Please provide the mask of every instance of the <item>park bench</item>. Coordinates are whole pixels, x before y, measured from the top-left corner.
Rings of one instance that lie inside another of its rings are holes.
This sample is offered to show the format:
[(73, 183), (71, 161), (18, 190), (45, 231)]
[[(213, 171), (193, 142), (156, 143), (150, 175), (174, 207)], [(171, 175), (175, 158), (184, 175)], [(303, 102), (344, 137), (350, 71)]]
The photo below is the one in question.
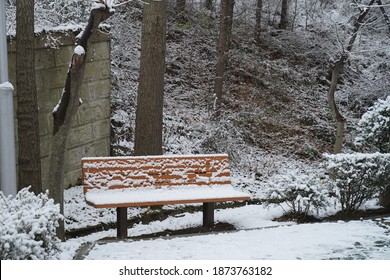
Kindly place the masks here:
[(88, 157), (82, 159), (82, 168), (85, 199), (88, 204), (96, 208), (117, 208), (117, 238), (127, 238), (127, 207), (139, 207), (161, 205), (203, 203), (203, 226), (211, 228), (214, 224), (214, 213), (215, 203), (220, 202), (249, 200), (250, 196), (246, 193), (233, 189), (231, 182), (231, 173), (227, 154), (216, 154), (212, 155), (182, 155), (123, 157)]

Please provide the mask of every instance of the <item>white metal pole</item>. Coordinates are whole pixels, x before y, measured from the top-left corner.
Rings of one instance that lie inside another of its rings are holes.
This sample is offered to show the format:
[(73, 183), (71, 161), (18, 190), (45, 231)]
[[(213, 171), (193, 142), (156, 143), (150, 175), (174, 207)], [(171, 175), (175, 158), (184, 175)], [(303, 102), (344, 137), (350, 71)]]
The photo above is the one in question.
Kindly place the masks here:
[(0, 64), (0, 83), (3, 83), (8, 81), (8, 74), (7, 45), (6, 28), (5, 1), (0, 1), (0, 59), (1, 57)]
[(5, 5), (5, 1), (0, 0), (0, 184), (1, 190), (6, 196), (11, 195), (15, 196), (17, 191), (16, 180), (16, 166), (15, 143), (14, 118), (13, 95), (13, 88), (8, 79), (7, 35), (6, 32)]

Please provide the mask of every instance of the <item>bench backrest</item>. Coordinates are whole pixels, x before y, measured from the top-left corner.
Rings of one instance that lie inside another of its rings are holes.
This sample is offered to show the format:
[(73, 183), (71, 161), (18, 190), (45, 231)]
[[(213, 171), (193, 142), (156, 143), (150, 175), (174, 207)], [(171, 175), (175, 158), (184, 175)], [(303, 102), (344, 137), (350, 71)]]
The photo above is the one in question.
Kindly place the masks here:
[(228, 158), (227, 154), (216, 154), (212, 155), (156, 156), (130, 157), (91, 157), (82, 159), (82, 165), (84, 192), (91, 188), (105, 188), (110, 189), (131, 187), (164, 186), (197, 185), (224, 185), (231, 184), (231, 176)]

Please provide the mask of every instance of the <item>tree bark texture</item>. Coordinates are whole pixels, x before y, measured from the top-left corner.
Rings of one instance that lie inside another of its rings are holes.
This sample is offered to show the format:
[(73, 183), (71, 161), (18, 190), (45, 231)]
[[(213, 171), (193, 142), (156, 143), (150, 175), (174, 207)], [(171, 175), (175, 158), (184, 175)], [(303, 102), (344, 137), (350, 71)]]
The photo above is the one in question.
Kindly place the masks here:
[(163, 131), (163, 107), (164, 85), (165, 62), (166, 44), (166, 30), (167, 18), (166, 16), (167, 0), (160, 1), (150, 0), (145, 2), (143, 10), (143, 16), (141, 42), (140, 74), (137, 103), (135, 131), (135, 155), (159, 155), (163, 153), (162, 147)]
[(176, 0), (176, 5), (175, 10), (176, 8), (176, 14), (177, 16), (185, 12), (186, 6), (186, 0)]
[(234, 11), (235, 0), (226, 0), (228, 3), (228, 13), (227, 24), (228, 22), (227, 31), (227, 49), (229, 50), (231, 48), (232, 36), (233, 23)]
[(228, 53), (231, 39), (232, 27), (234, 3), (234, 0), (227, 0), (225, 1), (221, 1), (220, 19), (219, 36), (217, 50), (217, 61), (216, 65), (214, 85), (215, 101), (215, 116), (219, 117), (222, 105), (223, 87), (224, 75), (226, 66), (228, 59)]
[(261, 31), (262, 12), (263, 4), (263, 0), (257, 0), (256, 7), (256, 15), (255, 32), (255, 39), (258, 44), (260, 43)]
[(354, 25), (351, 37), (350, 38), (348, 44), (346, 48), (346, 52), (351, 52), (358, 33), (361, 27), (364, 23), (364, 20), (370, 10), (372, 5), (374, 4), (375, 0), (371, 0), (367, 7), (361, 9), (359, 16), (354, 23)]
[(188, 17), (186, 9), (186, 0), (176, 0), (175, 8), (176, 20), (178, 23), (185, 24), (188, 22)]
[(335, 93), (339, 79), (340, 73), (347, 58), (347, 56), (345, 55), (338, 60), (334, 63), (332, 70), (332, 74), (331, 83), (329, 88), (327, 97), (329, 106), (332, 114), (335, 119), (337, 124), (336, 137), (334, 148), (334, 153), (340, 153), (342, 148), (343, 139), (345, 124), (345, 119), (340, 112), (336, 104), (335, 99)]
[(34, 35), (34, 0), (17, 0), (16, 5), (17, 12), (16, 15), (17, 20), (16, 27), (16, 77), (17, 99), (17, 116), (18, 124), (17, 128), (18, 138), (18, 163), (19, 167), (18, 176), (18, 190), (31, 185), (31, 191), (37, 194), (42, 192), (40, 148), (37, 93), (35, 77)]
[(288, 1), (290, 0), (282, 0), (281, 11), (281, 17), (280, 21), (279, 28), (283, 29), (287, 29), (288, 23)]
[(355, 22), (353, 32), (349, 40), (348, 44), (346, 48), (343, 52), (340, 57), (333, 65), (332, 70), (332, 74), (331, 83), (329, 88), (327, 97), (329, 106), (333, 117), (335, 118), (337, 126), (336, 134), (336, 138), (334, 148), (334, 153), (340, 153), (342, 148), (344, 135), (345, 125), (345, 119), (340, 112), (335, 101), (335, 93), (339, 79), (339, 77), (344, 65), (348, 58), (349, 52), (351, 52), (352, 48), (357, 36), (358, 32), (364, 21), (364, 19), (367, 15), (369, 11), (371, 6), (376, 0), (371, 0), (367, 8), (361, 10), (361, 12), (359, 16)]
[(214, 6), (214, 0), (205, 0), (205, 5), (206, 9), (211, 10), (209, 11), (213, 10)]
[(390, 19), (385, 9), (385, 7), (382, 2), (381, 0), (378, 0), (377, 3), (379, 6), (382, 14), (388, 27), (388, 28), (390, 32)]
[[(86, 61), (86, 53), (90, 42), (93, 38), (97, 30), (100, 23), (112, 15), (112, 13), (106, 5), (102, 4), (99, 8), (96, 8), (91, 11), (88, 23), (86, 27), (78, 37), (75, 50), (72, 56), (71, 63), (68, 70), (65, 86), (61, 99), (59, 103), (53, 112), (53, 133), (50, 160), (50, 166), (51, 170), (49, 184), (49, 195), (53, 198), (55, 202), (60, 204), (62, 214), (64, 204), (63, 200), (64, 180), (64, 174), (66, 159), (67, 145), (71, 127), (71, 123), (78, 109), (80, 100), (80, 92)], [(64, 240), (65, 236), (64, 225), (62, 220), (57, 232), (58, 237)], [(81, 46), (84, 52), (76, 51), (77, 47), (79, 51)]]

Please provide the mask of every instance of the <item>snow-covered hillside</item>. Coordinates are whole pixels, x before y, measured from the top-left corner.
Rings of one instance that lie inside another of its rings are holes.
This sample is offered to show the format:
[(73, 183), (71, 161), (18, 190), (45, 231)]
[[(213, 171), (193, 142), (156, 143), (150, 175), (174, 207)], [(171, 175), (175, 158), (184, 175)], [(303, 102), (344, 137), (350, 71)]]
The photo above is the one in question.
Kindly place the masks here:
[[(277, 9), (272, 1), (264, 1), (262, 43), (257, 45), (254, 39), (254, 1), (236, 1), (233, 41), (225, 80), (224, 109), (220, 119), (213, 118), (213, 84), (216, 55), (216, 44), (218, 32), (218, 14), (207, 11), (196, 1), (187, 1), (188, 12), (184, 22), (177, 20), (174, 13), (170, 11), (167, 41), (167, 62), (164, 116), (165, 153), (190, 153), (229, 152), (235, 171), (245, 177), (261, 181), (276, 173), (284, 172), (288, 169), (306, 169), (306, 165), (316, 165), (324, 152), (331, 152), (333, 145), (335, 128), (326, 99), (329, 84), (331, 63), (341, 52), (351, 34), (352, 24), (358, 13), (358, 9), (347, 1), (297, 1), (298, 7), (291, 6), (291, 20), (294, 24), (290, 30), (281, 30), (276, 28), (278, 17)], [(354, 127), (359, 117), (376, 99), (387, 95), (389, 60), (390, 50), (385, 46), (390, 32), (378, 9), (373, 9), (367, 26), (362, 28), (341, 78), (336, 97), (347, 120), (345, 151), (351, 150), (354, 135)], [(111, 31), (113, 35), (113, 115), (112, 122), (116, 137), (113, 143), (114, 151), (118, 154), (132, 154), (140, 47), (141, 7), (137, 2), (121, 8), (111, 20)], [(311, 3), (308, 7), (303, 3)]]
[[(332, 151), (335, 129), (326, 98), (329, 84), (331, 64), (345, 47), (351, 33), (353, 24), (359, 13), (358, 6), (352, 3), (357, 1), (296, 1), (290, 5), (290, 26), (288, 30), (277, 29), (280, 8), (274, 1), (264, 0), (263, 6), (262, 41), (258, 46), (254, 39), (255, 1), (236, 1), (232, 43), (224, 86), (223, 111), (220, 119), (213, 118), (213, 86), (219, 15), (204, 8), (201, 1), (187, 1), (187, 12), (178, 17), (174, 12), (175, 1), (169, 1), (169, 16), (167, 40), (165, 108), (164, 106), (164, 153), (192, 153), (225, 152), (229, 153), (236, 172), (250, 178), (263, 179), (286, 168), (302, 168), (306, 165), (314, 165), (324, 152)], [(377, 99), (388, 95), (390, 49), (386, 46), (390, 30), (377, 6), (371, 10), (365, 25), (361, 28), (348, 62), (342, 75), (336, 98), (347, 120), (345, 151), (352, 149), (356, 121)], [(131, 154), (133, 148), (135, 113), (139, 66), (142, 5), (141, 1), (132, 1), (116, 8), (116, 13), (109, 21), (112, 37), (112, 95), (113, 153), (120, 155)], [(36, 4), (36, 31), (83, 26), (86, 22), (90, 3), (85, 2), (65, 0), (61, 1), (41, 1)], [(15, 0), (8, 0), (7, 7), (8, 33), (15, 33)]]

